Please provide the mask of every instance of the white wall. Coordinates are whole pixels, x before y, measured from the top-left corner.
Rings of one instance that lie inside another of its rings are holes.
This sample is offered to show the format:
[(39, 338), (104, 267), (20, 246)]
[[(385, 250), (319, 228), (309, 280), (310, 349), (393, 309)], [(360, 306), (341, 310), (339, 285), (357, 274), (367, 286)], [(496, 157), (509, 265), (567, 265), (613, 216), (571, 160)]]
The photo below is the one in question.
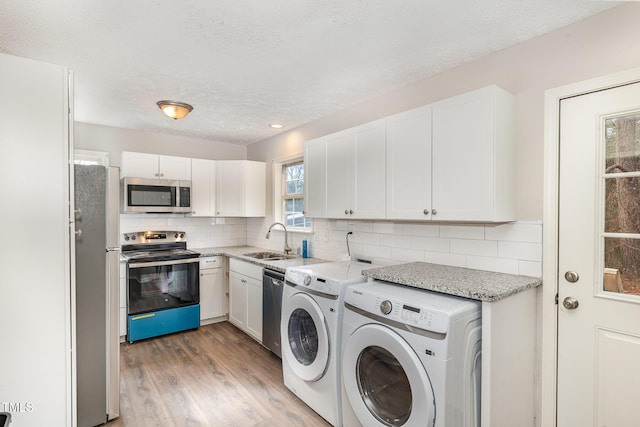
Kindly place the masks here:
[(109, 152), (110, 156), (110, 165), (115, 166), (120, 166), (120, 152), (125, 151), (142, 152), (196, 158), (220, 160), (231, 160), (246, 159), (246, 146), (223, 142), (205, 140), (173, 135), (156, 133), (76, 122), (75, 127), (75, 148), (79, 149)]
[[(517, 219), (523, 221), (539, 221), (542, 217), (543, 195), (543, 170), (544, 90), (640, 66), (640, 52), (636, 46), (640, 36), (640, 3), (628, 3), (569, 26), (463, 65), (311, 123), (248, 146), (247, 157), (252, 160), (270, 161), (301, 153), (304, 141), (484, 86), (495, 83), (517, 96)], [(267, 197), (270, 210), (272, 198), (269, 187)]]
[[(5, 225), (3, 235), (5, 244), (0, 255), (0, 338), (0, 412), (12, 413), (12, 426), (36, 427), (48, 425), (72, 426), (72, 409), (75, 393), (72, 386), (75, 375), (75, 363), (72, 351), (76, 344), (72, 332), (72, 294), (76, 292), (71, 280), (72, 254), (70, 246), (69, 209), (69, 157), (67, 68), (0, 54), (0, 109), (4, 112), (0, 117), (0, 186), (3, 199), (0, 220)], [(25, 254), (32, 253), (35, 244), (40, 255), (34, 257)]]

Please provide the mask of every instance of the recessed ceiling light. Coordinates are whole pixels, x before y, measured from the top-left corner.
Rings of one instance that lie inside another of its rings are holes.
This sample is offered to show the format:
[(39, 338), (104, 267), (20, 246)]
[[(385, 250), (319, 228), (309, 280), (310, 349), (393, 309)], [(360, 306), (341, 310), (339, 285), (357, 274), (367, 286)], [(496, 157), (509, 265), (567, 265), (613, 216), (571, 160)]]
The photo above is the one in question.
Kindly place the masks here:
[(274, 129), (281, 129), (285, 126), (283, 124), (273, 123), (272, 122), (269, 126)]

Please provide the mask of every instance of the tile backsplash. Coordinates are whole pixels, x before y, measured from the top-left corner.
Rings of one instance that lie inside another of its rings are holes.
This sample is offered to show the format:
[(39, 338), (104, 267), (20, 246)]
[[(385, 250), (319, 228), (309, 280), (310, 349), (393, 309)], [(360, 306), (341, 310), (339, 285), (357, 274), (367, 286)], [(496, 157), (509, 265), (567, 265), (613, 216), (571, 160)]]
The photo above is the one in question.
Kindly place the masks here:
[(137, 231), (154, 230), (184, 231), (187, 235), (188, 248), (197, 248), (247, 245), (247, 227), (245, 218), (195, 218), (169, 214), (120, 214), (120, 234)]
[[(311, 256), (331, 260), (339, 260), (348, 258), (346, 240), (347, 231), (354, 232), (349, 237), (351, 255), (403, 262), (420, 261), (483, 270), (538, 277), (542, 276), (542, 222), (538, 221), (497, 224), (446, 224), (378, 221), (328, 220), (314, 220), (314, 230), (312, 234), (290, 233), (289, 238), (292, 248), (300, 247), (302, 239), (308, 239)], [(271, 239), (267, 240), (264, 236), (272, 218), (247, 219), (247, 244), (282, 251), (284, 232), (273, 229)]]
[[(542, 221), (524, 221), (501, 224), (449, 224), (406, 222), (339, 220), (316, 219), (314, 223), (314, 233), (289, 232), (289, 244), (295, 250), (299, 249), (304, 238), (308, 241), (311, 256), (334, 261), (348, 258), (346, 236), (350, 230), (353, 234), (349, 236), (350, 255), (401, 262), (419, 261), (491, 271), (538, 277), (542, 276)], [(120, 233), (148, 230), (177, 230), (187, 232), (189, 248), (248, 245), (281, 251), (284, 245), (284, 232), (278, 227), (273, 229), (269, 241), (264, 236), (274, 218), (194, 218), (177, 215), (121, 214), (120, 219)]]

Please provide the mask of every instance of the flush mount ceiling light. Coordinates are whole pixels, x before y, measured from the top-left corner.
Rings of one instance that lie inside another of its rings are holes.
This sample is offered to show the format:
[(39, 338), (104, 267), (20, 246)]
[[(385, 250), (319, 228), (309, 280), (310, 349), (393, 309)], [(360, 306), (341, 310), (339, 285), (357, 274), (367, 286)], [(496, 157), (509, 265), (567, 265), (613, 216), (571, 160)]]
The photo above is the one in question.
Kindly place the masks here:
[(282, 124), (277, 123), (273, 123), (269, 125), (271, 128), (276, 129), (281, 129), (285, 126)]
[(187, 116), (193, 109), (191, 105), (181, 102), (167, 100), (163, 100), (157, 102), (158, 107), (163, 111), (165, 115), (175, 120), (183, 118)]

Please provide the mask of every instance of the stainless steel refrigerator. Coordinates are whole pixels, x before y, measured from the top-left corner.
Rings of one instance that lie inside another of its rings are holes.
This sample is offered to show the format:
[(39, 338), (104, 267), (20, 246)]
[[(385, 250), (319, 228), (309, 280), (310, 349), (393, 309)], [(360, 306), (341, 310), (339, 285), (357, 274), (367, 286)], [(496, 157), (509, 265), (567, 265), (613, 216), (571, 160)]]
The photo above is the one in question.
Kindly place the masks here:
[(119, 169), (114, 167), (76, 165), (74, 177), (76, 241), (75, 257), (76, 289), (76, 349), (77, 371), (77, 427), (96, 426), (119, 416), (119, 327), (118, 323), (119, 297), (119, 247), (118, 243), (119, 205)]

